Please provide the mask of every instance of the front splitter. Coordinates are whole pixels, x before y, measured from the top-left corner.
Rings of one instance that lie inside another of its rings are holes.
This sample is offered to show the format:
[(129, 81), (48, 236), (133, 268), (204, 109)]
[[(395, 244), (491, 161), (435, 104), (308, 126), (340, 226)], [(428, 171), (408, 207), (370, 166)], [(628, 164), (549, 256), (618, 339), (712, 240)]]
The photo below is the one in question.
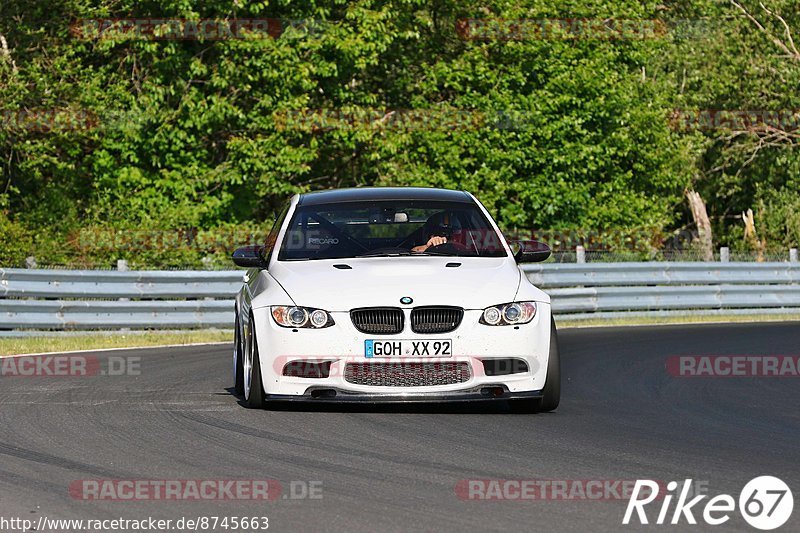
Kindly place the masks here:
[(303, 395), (293, 395), (265, 394), (265, 400), (270, 401), (344, 403), (412, 403), (503, 401), (515, 399), (539, 399), (544, 396), (541, 390), (533, 391), (511, 392), (503, 385), (483, 385), (476, 389), (441, 392), (409, 393), (405, 394), (371, 392), (367, 393), (348, 391), (332, 387), (309, 387)]

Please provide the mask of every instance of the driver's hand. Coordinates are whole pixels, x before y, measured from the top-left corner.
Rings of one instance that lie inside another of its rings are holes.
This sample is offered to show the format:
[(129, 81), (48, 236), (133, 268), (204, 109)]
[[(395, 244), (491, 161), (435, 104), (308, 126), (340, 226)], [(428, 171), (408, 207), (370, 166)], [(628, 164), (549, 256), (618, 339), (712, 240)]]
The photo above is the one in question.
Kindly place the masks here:
[(425, 247), (429, 247), (438, 246), (446, 243), (447, 241), (446, 237), (440, 236), (432, 236), (428, 241)]
[(425, 245), (417, 246), (412, 248), (411, 252), (423, 252), (429, 248), (435, 246), (441, 245), (446, 243), (447, 241), (446, 237), (440, 236), (434, 236), (429, 239)]

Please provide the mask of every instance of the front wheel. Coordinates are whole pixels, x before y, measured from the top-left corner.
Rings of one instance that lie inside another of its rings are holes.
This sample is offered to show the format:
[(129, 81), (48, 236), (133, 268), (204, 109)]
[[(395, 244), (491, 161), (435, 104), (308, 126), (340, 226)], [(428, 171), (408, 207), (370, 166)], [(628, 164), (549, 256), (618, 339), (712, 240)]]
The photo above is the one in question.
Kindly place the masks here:
[(242, 396), (244, 395), (244, 372), (242, 343), (238, 312), (235, 319), (234, 342), (234, 355), (235, 359), (234, 372), (234, 379), (235, 391), (237, 395)]
[(264, 391), (261, 376), (260, 363), (254, 323), (252, 316), (248, 320), (248, 327), (244, 337), (245, 343), (245, 355), (243, 363), (244, 389), (245, 403), (249, 408), (260, 409), (264, 407)]
[(559, 353), (556, 327), (553, 319), (551, 317), (551, 335), (547, 374), (542, 398), (511, 400), (510, 405), (513, 412), (522, 413), (530, 413), (547, 412), (555, 410), (558, 406), (560, 402), (560, 357)]

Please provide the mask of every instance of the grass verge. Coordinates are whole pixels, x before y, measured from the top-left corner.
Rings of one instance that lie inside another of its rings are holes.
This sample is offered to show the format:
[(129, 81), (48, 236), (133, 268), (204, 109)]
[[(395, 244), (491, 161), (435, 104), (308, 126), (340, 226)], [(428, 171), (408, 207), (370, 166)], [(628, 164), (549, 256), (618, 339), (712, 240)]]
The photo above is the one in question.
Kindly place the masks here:
[(617, 317), (611, 318), (565, 319), (556, 319), (557, 328), (594, 327), (635, 326), (682, 324), (742, 323), (773, 322), (789, 322), (800, 321), (800, 314), (747, 315), (730, 314), (732, 315), (694, 315), (651, 317)]
[(141, 347), (164, 345), (183, 345), (200, 343), (223, 342), (232, 342), (232, 332), (227, 330), (202, 330), (190, 331), (160, 332), (102, 333), (92, 333), (64, 336), (47, 336), (13, 337), (0, 338), (0, 357), (5, 356), (32, 353), (64, 352), (78, 350)]

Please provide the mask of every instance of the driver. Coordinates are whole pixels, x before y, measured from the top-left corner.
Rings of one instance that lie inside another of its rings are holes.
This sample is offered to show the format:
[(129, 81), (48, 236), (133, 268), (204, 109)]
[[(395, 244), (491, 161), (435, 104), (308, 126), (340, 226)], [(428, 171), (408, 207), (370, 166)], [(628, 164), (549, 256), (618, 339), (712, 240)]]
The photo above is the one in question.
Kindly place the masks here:
[(426, 239), (425, 244), (421, 244), (412, 248), (411, 251), (418, 253), (424, 252), (429, 248), (441, 245), (448, 242), (447, 236), (450, 231), (450, 215), (444, 211), (430, 216), (424, 225), (422, 233), (424, 239)]

